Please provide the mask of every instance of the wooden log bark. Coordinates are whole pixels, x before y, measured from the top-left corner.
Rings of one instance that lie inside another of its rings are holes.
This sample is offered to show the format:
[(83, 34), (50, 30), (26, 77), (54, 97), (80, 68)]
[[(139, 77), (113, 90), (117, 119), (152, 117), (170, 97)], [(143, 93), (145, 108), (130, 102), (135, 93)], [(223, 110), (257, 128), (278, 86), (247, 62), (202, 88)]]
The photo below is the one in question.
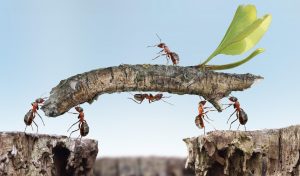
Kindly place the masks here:
[(7, 175), (12, 176), (36, 176), (34, 175), (55, 176), (91, 176), (93, 171), (94, 164), (98, 151), (97, 141), (88, 139), (82, 139), (82, 141), (70, 139), (65, 136), (55, 136), (36, 134), (28, 134), (21, 132), (0, 132), (0, 175), (3, 176)]
[(79, 104), (86, 102), (92, 103), (100, 95), (106, 93), (133, 91), (146, 91), (167, 92), (181, 95), (185, 94), (200, 95), (214, 105), (217, 110), (221, 111), (221, 107), (219, 100), (228, 95), (233, 91), (241, 91), (248, 88), (256, 81), (263, 78), (262, 77), (249, 74), (232, 74), (208, 71), (203, 72), (193, 66), (187, 67), (156, 65), (121, 65), (119, 66), (98, 69), (76, 75), (62, 81), (55, 87), (51, 91), (49, 99), (46, 100), (42, 108), (46, 116), (55, 117), (60, 115), (66, 112), (73, 107)]
[(244, 132), (240, 131), (214, 131), (205, 136), (189, 138), (184, 139), (187, 145), (188, 151), (188, 158), (186, 163), (186, 167), (193, 168), (197, 176), (280, 176), (300, 176), (300, 125), (299, 125), (286, 128)]

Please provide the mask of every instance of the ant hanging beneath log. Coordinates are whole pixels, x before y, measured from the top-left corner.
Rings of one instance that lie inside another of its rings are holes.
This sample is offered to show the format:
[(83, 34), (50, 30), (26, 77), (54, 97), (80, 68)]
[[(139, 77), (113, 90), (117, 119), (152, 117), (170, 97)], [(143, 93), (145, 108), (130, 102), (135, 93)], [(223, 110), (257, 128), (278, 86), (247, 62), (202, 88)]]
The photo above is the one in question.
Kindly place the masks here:
[(236, 121), (237, 121), (238, 119), (240, 124), (239, 123), (238, 130), (241, 124), (242, 126), (243, 124), (246, 132), (246, 128), (245, 124), (247, 123), (248, 119), (248, 117), (246, 113), (240, 106), (240, 104), (237, 98), (233, 96), (229, 97), (229, 100), (234, 103), (226, 104), (228, 105), (224, 110), (228, 108), (233, 105), (233, 106), (235, 110), (230, 116), (227, 121), (227, 125), (230, 119), (233, 115), (234, 114), (236, 114), (237, 118), (233, 121), (231, 122), (229, 130), (231, 129), (231, 125)]
[(39, 116), (42, 121), (43, 125), (45, 126), (44, 122), (42, 118), (37, 111), (39, 110), (39, 106), (41, 106), (48, 97), (44, 97), (46, 98), (40, 98), (36, 99), (32, 104), (31, 102), (32, 108), (25, 114), (24, 118), (24, 122), (26, 125), (24, 132), (26, 131), (27, 126), (29, 126), (29, 124), (32, 128), (33, 131), (32, 122), (35, 124), (37, 128), (37, 133), (38, 131), (38, 126), (35, 122), (34, 120), (36, 113)]
[[(206, 100), (202, 100), (199, 102), (198, 109), (199, 114), (196, 116), (195, 121), (196, 126), (201, 129), (203, 128), (204, 130), (204, 136), (205, 134), (205, 127), (204, 123), (203, 119), (204, 120), (208, 123), (210, 124), (209, 122), (208, 119), (209, 120), (214, 121), (208, 117), (207, 113), (211, 111), (217, 111), (215, 110), (209, 110), (205, 111), (205, 109), (210, 109), (213, 107), (205, 107), (205, 105), (207, 101)], [(216, 131), (216, 128), (211, 124), (211, 125)], [(206, 115), (207, 120), (203, 117), (205, 117)]]
[(159, 37), (157, 33), (156, 35), (160, 41), (160, 43), (156, 45), (150, 46), (147, 47), (158, 47), (163, 49), (159, 52), (156, 54), (160, 54), (158, 56), (151, 60), (154, 60), (160, 57), (161, 56), (166, 56), (167, 61), (167, 65), (169, 61), (170, 58), (171, 60), (173, 64), (173, 65), (177, 65), (179, 62), (179, 57), (177, 53), (171, 51), (165, 43), (162, 43), (162, 41), (160, 37)]
[(79, 120), (75, 123), (70, 126), (70, 128), (66, 131), (69, 131), (75, 124), (79, 123), (78, 127), (79, 128), (75, 130), (70, 133), (69, 138), (70, 138), (72, 133), (77, 131), (80, 130), (80, 137), (81, 135), (80, 141), (82, 137), (82, 136), (86, 136), (89, 132), (89, 127), (85, 119), (84, 120), (84, 115), (83, 108), (79, 107), (81, 106), (76, 106), (75, 109), (78, 113), (68, 112), (74, 114), (79, 114), (78, 117)]
[(164, 97), (162, 93), (159, 93), (155, 95), (152, 95), (151, 93), (149, 94), (136, 94), (132, 95), (135, 97), (133, 98), (128, 98), (130, 99), (139, 104), (140, 104), (146, 99), (148, 99), (149, 103), (150, 103), (161, 100), (162, 101), (171, 105), (174, 105), (162, 99), (165, 98), (170, 98), (170, 96), (168, 97)]

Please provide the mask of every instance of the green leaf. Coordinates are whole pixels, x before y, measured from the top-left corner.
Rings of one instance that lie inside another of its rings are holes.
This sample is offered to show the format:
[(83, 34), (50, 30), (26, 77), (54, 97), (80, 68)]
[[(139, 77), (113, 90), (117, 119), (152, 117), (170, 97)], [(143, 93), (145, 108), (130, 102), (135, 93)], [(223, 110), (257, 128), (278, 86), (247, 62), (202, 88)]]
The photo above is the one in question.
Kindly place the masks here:
[(247, 62), (253, 58), (257, 55), (265, 51), (263, 48), (258, 48), (260, 49), (257, 49), (253, 52), (247, 57), (244, 59), (243, 60), (228, 64), (222, 65), (206, 65), (205, 68), (209, 70), (222, 70), (229, 69), (240, 66), (241, 65)]
[(265, 15), (262, 19), (258, 19), (255, 21), (249, 26), (239, 33), (239, 34), (228, 41), (225, 41), (223, 45), (220, 46), (220, 54), (235, 55), (241, 54), (247, 51), (255, 46), (266, 32), (270, 24), (271, 20), (271, 15)]
[(218, 54), (235, 55), (241, 54), (247, 51), (255, 46), (259, 41), (268, 29), (272, 19), (271, 15), (265, 15), (262, 19), (257, 19), (256, 13), (256, 9), (254, 5), (250, 5), (242, 6), (242, 5), (238, 7), (234, 17), (224, 37), (221, 42), (217, 48), (203, 63), (199, 65), (199, 68), (203, 66)]
[(254, 5), (250, 5), (244, 6), (240, 5), (236, 11), (235, 15), (225, 35), (220, 44), (221, 46), (224, 42), (225, 41), (229, 41), (242, 31), (247, 27), (253, 23), (257, 18), (256, 13), (256, 9)]

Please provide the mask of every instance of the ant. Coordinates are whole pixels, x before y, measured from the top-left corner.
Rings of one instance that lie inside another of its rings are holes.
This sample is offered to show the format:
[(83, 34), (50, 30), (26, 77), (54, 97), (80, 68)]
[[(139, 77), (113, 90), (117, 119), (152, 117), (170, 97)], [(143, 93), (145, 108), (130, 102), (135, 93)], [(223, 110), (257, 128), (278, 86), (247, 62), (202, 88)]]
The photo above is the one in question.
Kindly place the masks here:
[(248, 117), (246, 113), (240, 106), (240, 104), (237, 98), (233, 96), (232, 96), (228, 98), (230, 99), (229, 100), (234, 103), (228, 104), (228, 105), (224, 110), (233, 105), (233, 106), (235, 110), (230, 116), (228, 120), (227, 119), (227, 123), (228, 123), (230, 119), (233, 115), (234, 114), (236, 113), (237, 118), (233, 121), (231, 122), (229, 130), (231, 129), (231, 125), (237, 120), (239, 120), (240, 124), (239, 123), (238, 130), (240, 126), (240, 125), (244, 125), (245, 130), (246, 132), (246, 128), (245, 124), (247, 123), (248, 119)]
[[(199, 114), (196, 116), (195, 121), (196, 126), (201, 129), (203, 128), (204, 130), (204, 135), (205, 133), (205, 128), (204, 123), (203, 119), (204, 120), (208, 123), (210, 122), (208, 121), (203, 117), (206, 116), (206, 118), (212, 121), (208, 116), (207, 113), (211, 111), (217, 111), (215, 110), (209, 110), (205, 111), (205, 109), (210, 109), (213, 107), (204, 107), (207, 101), (205, 100), (199, 102), (198, 110)], [(212, 124), (212, 126), (216, 131), (216, 129)]]
[(89, 127), (85, 119), (84, 120), (84, 115), (83, 108), (79, 107), (81, 106), (76, 106), (75, 109), (78, 113), (68, 112), (74, 114), (79, 114), (78, 117), (79, 120), (75, 123), (72, 125), (71, 126), (67, 131), (69, 131), (75, 124), (79, 123), (78, 129), (71, 132), (69, 136), (70, 139), (72, 133), (77, 131), (80, 130), (80, 136), (83, 137), (81, 136), (86, 136), (89, 132)]
[(169, 61), (168, 59), (172, 59), (171, 60), (173, 64), (173, 65), (177, 65), (179, 62), (179, 57), (177, 53), (171, 51), (165, 43), (162, 43), (162, 41), (160, 37), (159, 37), (157, 33), (156, 35), (160, 41), (160, 43), (156, 45), (150, 46), (147, 47), (157, 47), (162, 48), (162, 50), (156, 54), (160, 54), (158, 56), (151, 60), (154, 60), (160, 57), (161, 56), (166, 56), (167, 61), (167, 65)]
[(37, 133), (38, 131), (38, 126), (35, 122), (34, 120), (36, 113), (39, 116), (42, 121), (43, 125), (45, 126), (44, 122), (42, 118), (37, 111), (39, 110), (39, 106), (41, 106), (44, 102), (46, 98), (47, 100), (47, 97), (43, 98), (40, 98), (36, 99), (32, 104), (31, 102), (32, 108), (33, 109), (31, 109), (25, 114), (24, 118), (24, 122), (26, 125), (24, 132), (26, 131), (27, 126), (29, 126), (29, 124), (32, 128), (33, 131), (32, 122), (36, 125), (37, 129)]
[(171, 98), (169, 97), (164, 97), (162, 93), (159, 93), (155, 95), (152, 95), (151, 93), (149, 94), (136, 94), (132, 95), (134, 96), (134, 100), (133, 98), (128, 98), (131, 99), (135, 102), (139, 104), (140, 104), (145, 100), (143, 99), (148, 99), (149, 103), (150, 103), (161, 100), (166, 103), (171, 104), (169, 105), (174, 105), (162, 99), (165, 98)]

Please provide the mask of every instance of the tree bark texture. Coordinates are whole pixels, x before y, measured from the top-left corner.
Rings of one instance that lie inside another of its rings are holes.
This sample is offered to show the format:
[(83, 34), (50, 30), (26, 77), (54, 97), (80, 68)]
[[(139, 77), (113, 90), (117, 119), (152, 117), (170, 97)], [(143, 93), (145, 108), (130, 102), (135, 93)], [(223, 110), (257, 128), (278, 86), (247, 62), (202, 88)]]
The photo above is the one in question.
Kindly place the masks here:
[(249, 131), (245, 132), (239, 131), (214, 131), (205, 136), (196, 137), (184, 139), (187, 145), (188, 151), (188, 158), (186, 162), (186, 167), (193, 168), (197, 176), (260, 176), (300, 176), (300, 125), (299, 125), (286, 128), (257, 131)]
[(37, 134), (28, 134), (21, 132), (0, 132), (0, 175), (3, 176), (7, 175), (12, 176), (35, 176), (39, 175), (50, 176), (82, 176), (80, 175), (88, 176), (93, 174), (93, 167), (98, 151), (98, 146), (97, 141), (88, 139), (76, 140), (70, 139), (65, 136), (53, 136)]
[(108, 93), (134, 91), (146, 91), (167, 92), (180, 95), (187, 94), (200, 95), (210, 102), (217, 109), (221, 112), (221, 107), (219, 100), (228, 95), (233, 91), (241, 91), (248, 88), (256, 81), (263, 78), (262, 77), (249, 74), (232, 74), (208, 71), (203, 72), (195, 67), (187, 67), (156, 65), (147, 65), (123, 65), (112, 67), (98, 69), (76, 75), (62, 81), (55, 87), (51, 91), (49, 99), (46, 100), (42, 108), (46, 116), (55, 117), (60, 115), (66, 112), (74, 106), (87, 102), (92, 103), (100, 94)]

